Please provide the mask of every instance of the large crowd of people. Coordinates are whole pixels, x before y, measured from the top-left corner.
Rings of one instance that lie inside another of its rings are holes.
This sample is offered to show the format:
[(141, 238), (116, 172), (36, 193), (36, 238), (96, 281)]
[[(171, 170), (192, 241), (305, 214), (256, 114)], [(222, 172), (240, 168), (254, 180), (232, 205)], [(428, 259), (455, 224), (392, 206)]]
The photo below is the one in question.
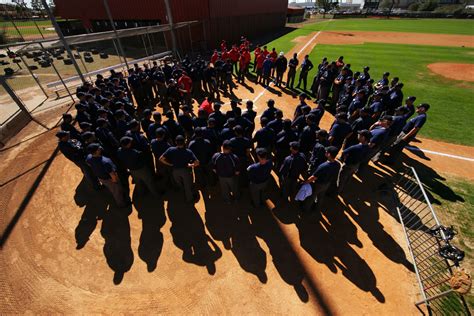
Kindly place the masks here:
[[(372, 79), (368, 65), (360, 72), (352, 70), (341, 55), (335, 62), (324, 58), (318, 65), (309, 90), (307, 90), (308, 74), (315, 67), (307, 55), (300, 63), (297, 53), (288, 60), (282, 53), (257, 46), (251, 54), (249, 41), (242, 37), (241, 44), (228, 48), (224, 40), (208, 61), (198, 56), (194, 61), (187, 57), (180, 62), (155, 62), (141, 66), (136, 65), (125, 74), (112, 71), (108, 77), (98, 75), (94, 83), (88, 82), (77, 88), (76, 116), (64, 113), (61, 128), (56, 135), (59, 139), (59, 148), (63, 155), (80, 168), (89, 184), (96, 190), (108, 189), (119, 207), (131, 204), (129, 184), (130, 175), (134, 183), (159, 198), (171, 188), (180, 188), (187, 202), (192, 203), (196, 200), (196, 189), (219, 185), (224, 203), (231, 203), (241, 198), (242, 188), (248, 188), (252, 205), (257, 208), (265, 205), (267, 185), (273, 170), (278, 177), (282, 200), (292, 203), (298, 200), (303, 213), (317, 212), (326, 194), (342, 194), (348, 182), (355, 173), (362, 174), (370, 160), (390, 164), (396, 161), (405, 146), (413, 140), (426, 121), (427, 103), (414, 107), (415, 97), (404, 98), (402, 83), (387, 72), (378, 80)], [(251, 100), (242, 105), (232, 99), (235, 80), (242, 84), (251, 79), (257, 84), (283, 86), (295, 92), (294, 83), (299, 69), (298, 88), (302, 88), (292, 117), (285, 117), (275, 100), (269, 99), (265, 110), (258, 117)], [(329, 110), (335, 115), (334, 121), (328, 130), (321, 129), (319, 125), (324, 113)], [(221, 94), (231, 97), (230, 110), (222, 111)], [(203, 98), (197, 109), (192, 107), (198, 98)], [(256, 75), (251, 75), (251, 66)]]

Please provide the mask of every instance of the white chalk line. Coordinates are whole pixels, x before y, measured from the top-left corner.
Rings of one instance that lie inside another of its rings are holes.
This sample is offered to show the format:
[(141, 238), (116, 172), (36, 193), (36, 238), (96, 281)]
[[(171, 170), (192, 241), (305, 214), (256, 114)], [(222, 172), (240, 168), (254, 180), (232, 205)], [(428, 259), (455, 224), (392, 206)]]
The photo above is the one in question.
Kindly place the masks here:
[(412, 151), (416, 151), (420, 152), (427, 153), (440, 156), (456, 159), (472, 162), (474, 162), (474, 159), (472, 158), (461, 156), (444, 153), (435, 151), (428, 150), (410, 146), (406, 146), (406, 148)]
[(304, 45), (303, 48), (296, 54), (298, 55), (308, 47), (316, 38), (320, 35), (321, 31), (318, 31), (311, 39), (311, 40), (307, 42), (309, 43), (306, 43), (305, 47)]

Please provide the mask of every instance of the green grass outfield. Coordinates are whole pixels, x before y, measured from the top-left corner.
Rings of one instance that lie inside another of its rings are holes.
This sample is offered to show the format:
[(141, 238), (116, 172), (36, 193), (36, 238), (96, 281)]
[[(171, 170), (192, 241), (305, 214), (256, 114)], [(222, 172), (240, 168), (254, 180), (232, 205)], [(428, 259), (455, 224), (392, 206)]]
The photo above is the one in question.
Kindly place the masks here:
[[(429, 120), (421, 131), (421, 136), (459, 144), (474, 146), (474, 130), (472, 126), (472, 119), (474, 115), (474, 82), (450, 80), (431, 73), (427, 67), (428, 64), (438, 62), (451, 62), (474, 63), (474, 49), (464, 48), (390, 44), (367, 43), (360, 45), (317, 45), (310, 54), (310, 59), (317, 65), (324, 55), (330, 60), (334, 60), (343, 55), (346, 62), (351, 64), (354, 71), (361, 71), (363, 66), (371, 66), (370, 74), (376, 81), (382, 77), (383, 72), (387, 71), (391, 72), (391, 77), (398, 76), (405, 85), (403, 91), (406, 97), (412, 95), (417, 97), (416, 103), (428, 103), (432, 106), (428, 114)], [(317, 70), (312, 70), (309, 76), (311, 81)]]
[[(358, 45), (317, 45), (311, 53), (311, 60), (317, 65), (324, 55), (332, 61), (343, 54), (347, 63), (351, 63), (353, 70), (361, 70), (363, 66), (368, 65), (372, 68), (370, 72), (375, 81), (381, 78), (382, 72), (389, 71), (394, 76), (398, 76), (405, 85), (403, 90), (405, 96), (413, 95), (417, 97), (417, 103), (425, 102), (432, 105), (429, 114), (429, 120), (421, 132), (421, 136), (453, 143), (474, 146), (474, 132), (471, 120), (474, 115), (474, 82), (450, 80), (431, 73), (426, 66), (431, 63), (440, 62), (467, 63), (474, 63), (474, 48), (444, 47), (392, 44), (367, 43)], [(269, 48), (275, 47), (279, 51), (288, 52), (297, 44), (291, 40), (297, 37), (307, 35), (319, 30), (370, 30), (462, 34), (474, 35), (474, 20), (426, 19), (395, 19), (391, 20), (377, 19), (348, 19), (342, 20), (325, 21), (305, 25), (267, 44)], [(315, 74), (314, 70), (309, 76), (310, 83)]]
[(383, 19), (379, 19), (367, 18), (365, 19), (344, 19), (323, 21), (318, 23), (303, 25), (303, 29), (315, 31), (326, 30), (332, 30), (336, 31), (340, 30), (349, 31), (347, 30), (362, 31), (395, 32), (409, 32), (424, 33), (447, 34), (474, 35), (474, 20), (470, 19)]

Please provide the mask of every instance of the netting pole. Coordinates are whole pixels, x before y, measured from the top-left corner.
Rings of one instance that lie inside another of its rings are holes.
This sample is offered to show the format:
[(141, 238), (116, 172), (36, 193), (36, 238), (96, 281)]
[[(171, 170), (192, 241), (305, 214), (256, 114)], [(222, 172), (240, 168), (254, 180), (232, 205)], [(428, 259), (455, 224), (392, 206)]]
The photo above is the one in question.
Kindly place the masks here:
[(33, 22), (34, 23), (42, 38), (42, 39), (46, 39), (45, 38), (38, 25), (34, 19)]
[(119, 37), (115, 26), (114, 20), (113, 20), (107, 0), (103, 0), (103, 2), (108, 18), (110, 22), (117, 41), (118, 47), (120, 51), (126, 65), (127, 69), (129, 69), (129, 67), (123, 48)]
[(85, 83), (86, 81), (81, 71), (79, 66), (76, 61), (74, 57), (70, 47), (65, 38), (62, 32), (51, 9), (48, 5), (46, 0), (41, 0), (42, 3), (47, 12), (54, 27), (58, 35), (60, 40), (67, 52), (82, 82)]
[(26, 61), (26, 59), (21, 55), (23, 54), (19, 54), (19, 56), (25, 66), (29, 72), (30, 74), (33, 78), (42, 91), (46, 97), (47, 99), (48, 97), (48, 95), (45, 90), (40, 83), (37, 77), (30, 68)]
[(164, 0), (166, 9), (166, 13), (168, 18), (168, 22), (170, 26), (170, 30), (172, 42), (172, 46), (173, 54), (175, 54), (176, 56), (177, 50), (177, 43), (175, 31), (174, 26), (173, 18), (171, 9), (170, 5), (169, 0)]

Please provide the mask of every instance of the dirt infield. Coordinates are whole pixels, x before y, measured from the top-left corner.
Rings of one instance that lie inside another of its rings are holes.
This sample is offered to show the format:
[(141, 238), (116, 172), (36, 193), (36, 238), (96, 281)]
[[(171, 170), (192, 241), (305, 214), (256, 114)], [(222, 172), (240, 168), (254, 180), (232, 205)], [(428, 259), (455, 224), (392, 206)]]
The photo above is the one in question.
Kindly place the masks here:
[(429, 70), (436, 74), (449, 79), (460, 80), (465, 81), (474, 82), (474, 64), (445, 63), (432, 63), (427, 66)]
[[(204, 190), (195, 206), (183, 204), (180, 192), (171, 192), (164, 201), (137, 196), (130, 215), (110, 207), (101, 195), (87, 189), (78, 168), (61, 155), (55, 154), (56, 142), (54, 131), (46, 132), (32, 122), (0, 152), (0, 205), (3, 212), (0, 218), (0, 231), (4, 232), (8, 224), (18, 220), (0, 253), (0, 287), (2, 291), (0, 314), (37, 313), (87, 314), (94, 313), (116, 314), (259, 314), (376, 315), (420, 315), (414, 304), (419, 297), (414, 273), (407, 259), (407, 252), (400, 225), (388, 210), (392, 207), (386, 196), (376, 192), (378, 187), (388, 181), (382, 170), (376, 170), (361, 183), (359, 178), (352, 180), (343, 198), (329, 198), (320, 218), (314, 221), (301, 220), (295, 216), (294, 208), (282, 203), (274, 193), (267, 202), (268, 208), (256, 212), (249, 209), (246, 190), (241, 202), (229, 207), (220, 201), (218, 189)], [(248, 81), (248, 86), (239, 85), (235, 92), (238, 98), (255, 100), (256, 111), (261, 114), (269, 97), (273, 99), (286, 116), (291, 116), (297, 103), (296, 95), (288, 90), (271, 87), (267, 90)], [(291, 52), (309, 53), (316, 43), (305, 44), (314, 37), (315, 32), (302, 39)], [(64, 108), (37, 118), (43, 122), (57, 120)], [(460, 149), (447, 145), (442, 150), (469, 155), (469, 148)], [(328, 129), (334, 118), (326, 112), (321, 123), (323, 128)], [(86, 221), (80, 220), (101, 213), (101, 219)], [(416, 160), (428, 165), (432, 160), (420, 160)], [(190, 244), (194, 247), (192, 252), (185, 251)], [(271, 183), (272, 190), (276, 193), (276, 183)], [(465, 166), (462, 173), (473, 169)]]
[(455, 46), (474, 47), (474, 36), (464, 35), (431, 34), (392, 32), (378, 32), (348, 31), (322, 31), (318, 39), (318, 44), (332, 44), (336, 45), (345, 44), (351, 45), (358, 44), (362, 44), (367, 42), (376, 43), (407, 44), (419, 45), (448, 46)]

